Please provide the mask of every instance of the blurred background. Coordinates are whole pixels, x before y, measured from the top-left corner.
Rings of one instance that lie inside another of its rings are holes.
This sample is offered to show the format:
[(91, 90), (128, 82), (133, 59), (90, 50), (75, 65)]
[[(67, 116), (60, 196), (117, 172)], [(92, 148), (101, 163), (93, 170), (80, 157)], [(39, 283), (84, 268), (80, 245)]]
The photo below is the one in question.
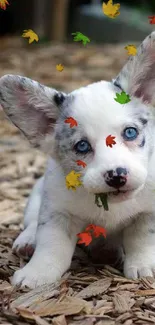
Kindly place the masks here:
[[(117, 18), (112, 19), (104, 15), (102, 9), (102, 0), (28, 0), (24, 1), (18, 0), (8, 0), (9, 4), (5, 10), (0, 9), (0, 75), (7, 73), (21, 74), (31, 78), (35, 78), (39, 81), (66, 91), (70, 91), (78, 87), (100, 79), (111, 79), (127, 58), (127, 51), (124, 50), (124, 46), (128, 44), (137, 44), (155, 28), (149, 22), (148, 16), (155, 15), (155, 1), (151, 0), (120, 0), (120, 14)], [(39, 35), (39, 43), (33, 42), (30, 46), (27, 39), (22, 38), (22, 34), (24, 29), (32, 29)], [(82, 43), (75, 43), (71, 34), (76, 31), (80, 31), (90, 38), (91, 42), (84, 47)], [(63, 73), (57, 72), (55, 66), (60, 63), (64, 65)]]
[[(114, 3), (120, 2), (120, 15), (114, 19), (112, 19), (104, 15), (102, 9), (102, 1), (97, 0), (8, 0), (9, 5), (6, 5), (6, 10), (0, 9), (0, 77), (6, 74), (19, 74), (36, 80), (48, 86), (67, 92), (96, 81), (103, 79), (110, 80), (115, 77), (129, 56), (124, 48), (127, 44), (133, 44), (137, 45), (154, 29), (155, 25), (150, 25), (148, 17), (155, 15), (155, 1), (151, 0), (116, 0)], [(6, 118), (1, 109), (0, 114), (0, 193), (0, 223), (6, 223), (7, 227), (14, 222), (21, 220), (25, 203), (32, 187), (38, 177), (44, 172), (46, 157), (41, 153), (32, 148), (15, 127)], [(39, 37), (39, 42), (28, 43), (28, 39), (21, 37), (24, 29), (32, 29)], [(90, 38), (91, 42), (85, 46), (80, 42), (74, 42), (71, 33), (78, 31)], [(56, 64), (62, 64), (65, 69), (61, 72), (56, 70)], [(4, 228), (2, 232), (4, 235)]]

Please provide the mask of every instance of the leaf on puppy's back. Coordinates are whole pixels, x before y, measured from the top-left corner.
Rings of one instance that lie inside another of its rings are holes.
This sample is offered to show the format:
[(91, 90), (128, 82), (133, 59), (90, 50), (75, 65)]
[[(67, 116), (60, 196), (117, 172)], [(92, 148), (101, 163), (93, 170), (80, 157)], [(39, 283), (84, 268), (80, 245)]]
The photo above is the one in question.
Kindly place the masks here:
[(103, 293), (110, 287), (112, 280), (109, 278), (103, 278), (105, 279), (101, 279), (97, 281), (96, 281), (89, 285), (77, 294), (76, 297), (86, 299), (84, 298), (89, 298), (95, 296), (96, 296)]

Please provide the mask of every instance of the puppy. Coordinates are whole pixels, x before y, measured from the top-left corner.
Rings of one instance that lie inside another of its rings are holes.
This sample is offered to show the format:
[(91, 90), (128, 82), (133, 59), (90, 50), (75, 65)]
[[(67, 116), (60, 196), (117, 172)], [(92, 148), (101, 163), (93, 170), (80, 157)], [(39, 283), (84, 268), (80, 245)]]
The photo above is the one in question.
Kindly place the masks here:
[[(139, 277), (155, 275), (155, 153), (155, 121), (154, 117), (155, 105), (155, 31), (143, 41), (138, 50), (136, 55), (130, 57), (118, 76), (110, 82), (100, 81), (66, 94), (39, 84), (39, 83), (23, 77), (12, 75), (5, 75), (0, 80), (0, 103), (6, 114), (28, 139), (32, 145), (48, 153), (50, 157), (45, 174), (35, 185), (25, 210), (24, 230), (15, 241), (13, 248), (16, 253), (32, 256), (27, 265), (23, 268), (15, 272), (12, 282), (15, 285), (27, 286), (31, 288), (47, 283), (52, 283), (59, 279), (70, 266), (77, 240), (77, 234), (83, 231), (86, 226), (91, 223), (102, 226), (106, 229), (108, 236), (118, 236), (124, 251), (124, 273), (126, 277), (135, 279)], [(67, 188), (65, 177), (73, 170), (81, 174), (82, 186), (77, 187), (76, 191)], [(95, 194), (107, 193), (109, 210), (105, 211), (103, 207), (98, 207), (95, 203)], [(121, 104), (115, 101), (116, 93), (121, 93), (122, 90), (129, 94), (131, 101), (125, 104)], [(106, 145), (106, 138), (110, 135), (115, 136), (116, 144), (111, 147)], [(77, 126), (72, 127), (64, 121), (69, 117), (75, 118)], [(77, 164), (77, 160), (83, 160), (86, 165), (85, 169)]]

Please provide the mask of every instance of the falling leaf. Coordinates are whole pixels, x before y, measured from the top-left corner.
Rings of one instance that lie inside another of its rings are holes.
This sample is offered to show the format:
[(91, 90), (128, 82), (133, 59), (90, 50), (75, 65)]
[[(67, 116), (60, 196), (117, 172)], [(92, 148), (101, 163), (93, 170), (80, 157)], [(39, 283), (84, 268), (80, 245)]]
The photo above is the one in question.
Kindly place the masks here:
[(92, 239), (92, 238), (91, 234), (87, 232), (83, 232), (83, 233), (76, 234), (78, 235), (76, 236), (80, 238), (78, 242), (78, 244), (85, 244), (85, 246), (87, 246), (91, 243)]
[(80, 160), (77, 160), (76, 162), (78, 166), (82, 166), (84, 168), (88, 165), (84, 162)]
[(6, 5), (9, 5), (9, 2), (6, 0), (0, 0), (0, 7), (1, 9), (6, 10)]
[[(102, 207), (103, 206), (105, 211), (108, 211), (109, 210), (108, 205), (107, 199), (108, 197), (107, 193), (102, 193), (98, 194), (95, 194), (95, 205), (96, 203), (98, 207)], [(102, 204), (100, 204), (99, 200), (100, 198), (100, 200)]]
[(155, 24), (155, 15), (153, 16), (149, 16), (148, 18), (150, 19), (149, 23), (151, 24)]
[(132, 45), (129, 45), (124, 48), (128, 51), (128, 55), (133, 55), (133, 56), (137, 54), (137, 50), (136, 46)]
[(90, 224), (86, 229), (86, 231), (88, 231), (92, 230), (93, 232), (93, 234), (96, 238), (100, 236), (101, 235), (103, 235), (106, 239), (106, 232), (105, 228), (99, 226), (93, 225), (95, 224)]
[(71, 128), (78, 125), (76, 120), (74, 118), (70, 117), (68, 117), (65, 121), (65, 123), (70, 123), (70, 128)]
[(112, 0), (109, 0), (107, 3), (107, 4), (103, 2), (102, 9), (104, 14), (110, 18), (114, 18), (118, 16), (119, 14), (120, 16), (119, 8), (120, 10), (120, 5), (119, 3), (115, 4), (114, 5)]
[(22, 37), (27, 38), (29, 38), (29, 44), (30, 44), (34, 41), (38, 42), (39, 38), (38, 36), (33, 30), (29, 29), (30, 30), (24, 30), (24, 34), (23, 32)]
[(66, 185), (68, 189), (76, 190), (76, 186), (77, 187), (82, 185), (82, 182), (77, 178), (81, 177), (81, 174), (79, 173), (74, 172), (76, 171), (71, 171), (66, 177)]
[(114, 141), (115, 137), (116, 136), (113, 136), (109, 135), (108, 137), (107, 135), (106, 142), (106, 146), (108, 146), (112, 148), (114, 144), (115, 145), (116, 144), (115, 139)]
[(84, 46), (89, 42), (90, 42), (90, 39), (86, 36), (80, 32), (74, 32), (76, 33), (72, 33), (72, 35), (75, 35), (73, 39), (76, 43), (77, 42), (82, 41), (82, 42)]
[(78, 244), (85, 244), (85, 246), (88, 246), (91, 242), (93, 238), (93, 236), (97, 238), (98, 237), (101, 235), (103, 235), (106, 239), (106, 232), (105, 228), (99, 226), (93, 225), (95, 224), (91, 224), (86, 227), (85, 232), (82, 232), (76, 235), (81, 239), (78, 242)]
[(120, 95), (120, 93), (116, 93), (116, 98), (114, 98), (115, 101), (121, 104), (125, 104), (131, 101), (131, 100), (128, 94), (126, 94), (123, 90)]
[(60, 64), (56, 65), (56, 67), (57, 71), (62, 72), (64, 70), (64, 66), (61, 64)]

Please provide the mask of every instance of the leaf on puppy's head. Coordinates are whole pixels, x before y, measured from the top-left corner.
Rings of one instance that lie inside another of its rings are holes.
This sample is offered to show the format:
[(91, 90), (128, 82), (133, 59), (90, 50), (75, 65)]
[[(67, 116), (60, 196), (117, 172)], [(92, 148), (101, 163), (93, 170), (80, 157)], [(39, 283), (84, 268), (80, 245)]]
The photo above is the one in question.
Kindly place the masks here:
[(80, 173), (76, 173), (73, 169), (66, 177), (66, 185), (68, 189), (71, 189), (76, 190), (76, 186), (77, 187), (82, 185), (82, 182), (78, 179), (82, 176), (81, 175)]
[(71, 128), (78, 125), (76, 120), (72, 117), (68, 117), (65, 121), (65, 123), (66, 123), (70, 124), (70, 128)]
[(124, 91), (120, 92), (122, 93), (116, 93), (116, 98), (114, 98), (115, 101), (121, 104), (125, 104), (131, 101), (131, 100), (128, 94)]
[(87, 164), (81, 160), (77, 160), (76, 162), (78, 166), (82, 166), (84, 169), (87, 165)]
[(116, 141), (114, 140), (115, 138), (115, 136), (113, 136), (109, 135), (108, 137), (107, 135), (106, 142), (106, 146), (108, 146), (112, 148), (112, 146), (116, 144)]

